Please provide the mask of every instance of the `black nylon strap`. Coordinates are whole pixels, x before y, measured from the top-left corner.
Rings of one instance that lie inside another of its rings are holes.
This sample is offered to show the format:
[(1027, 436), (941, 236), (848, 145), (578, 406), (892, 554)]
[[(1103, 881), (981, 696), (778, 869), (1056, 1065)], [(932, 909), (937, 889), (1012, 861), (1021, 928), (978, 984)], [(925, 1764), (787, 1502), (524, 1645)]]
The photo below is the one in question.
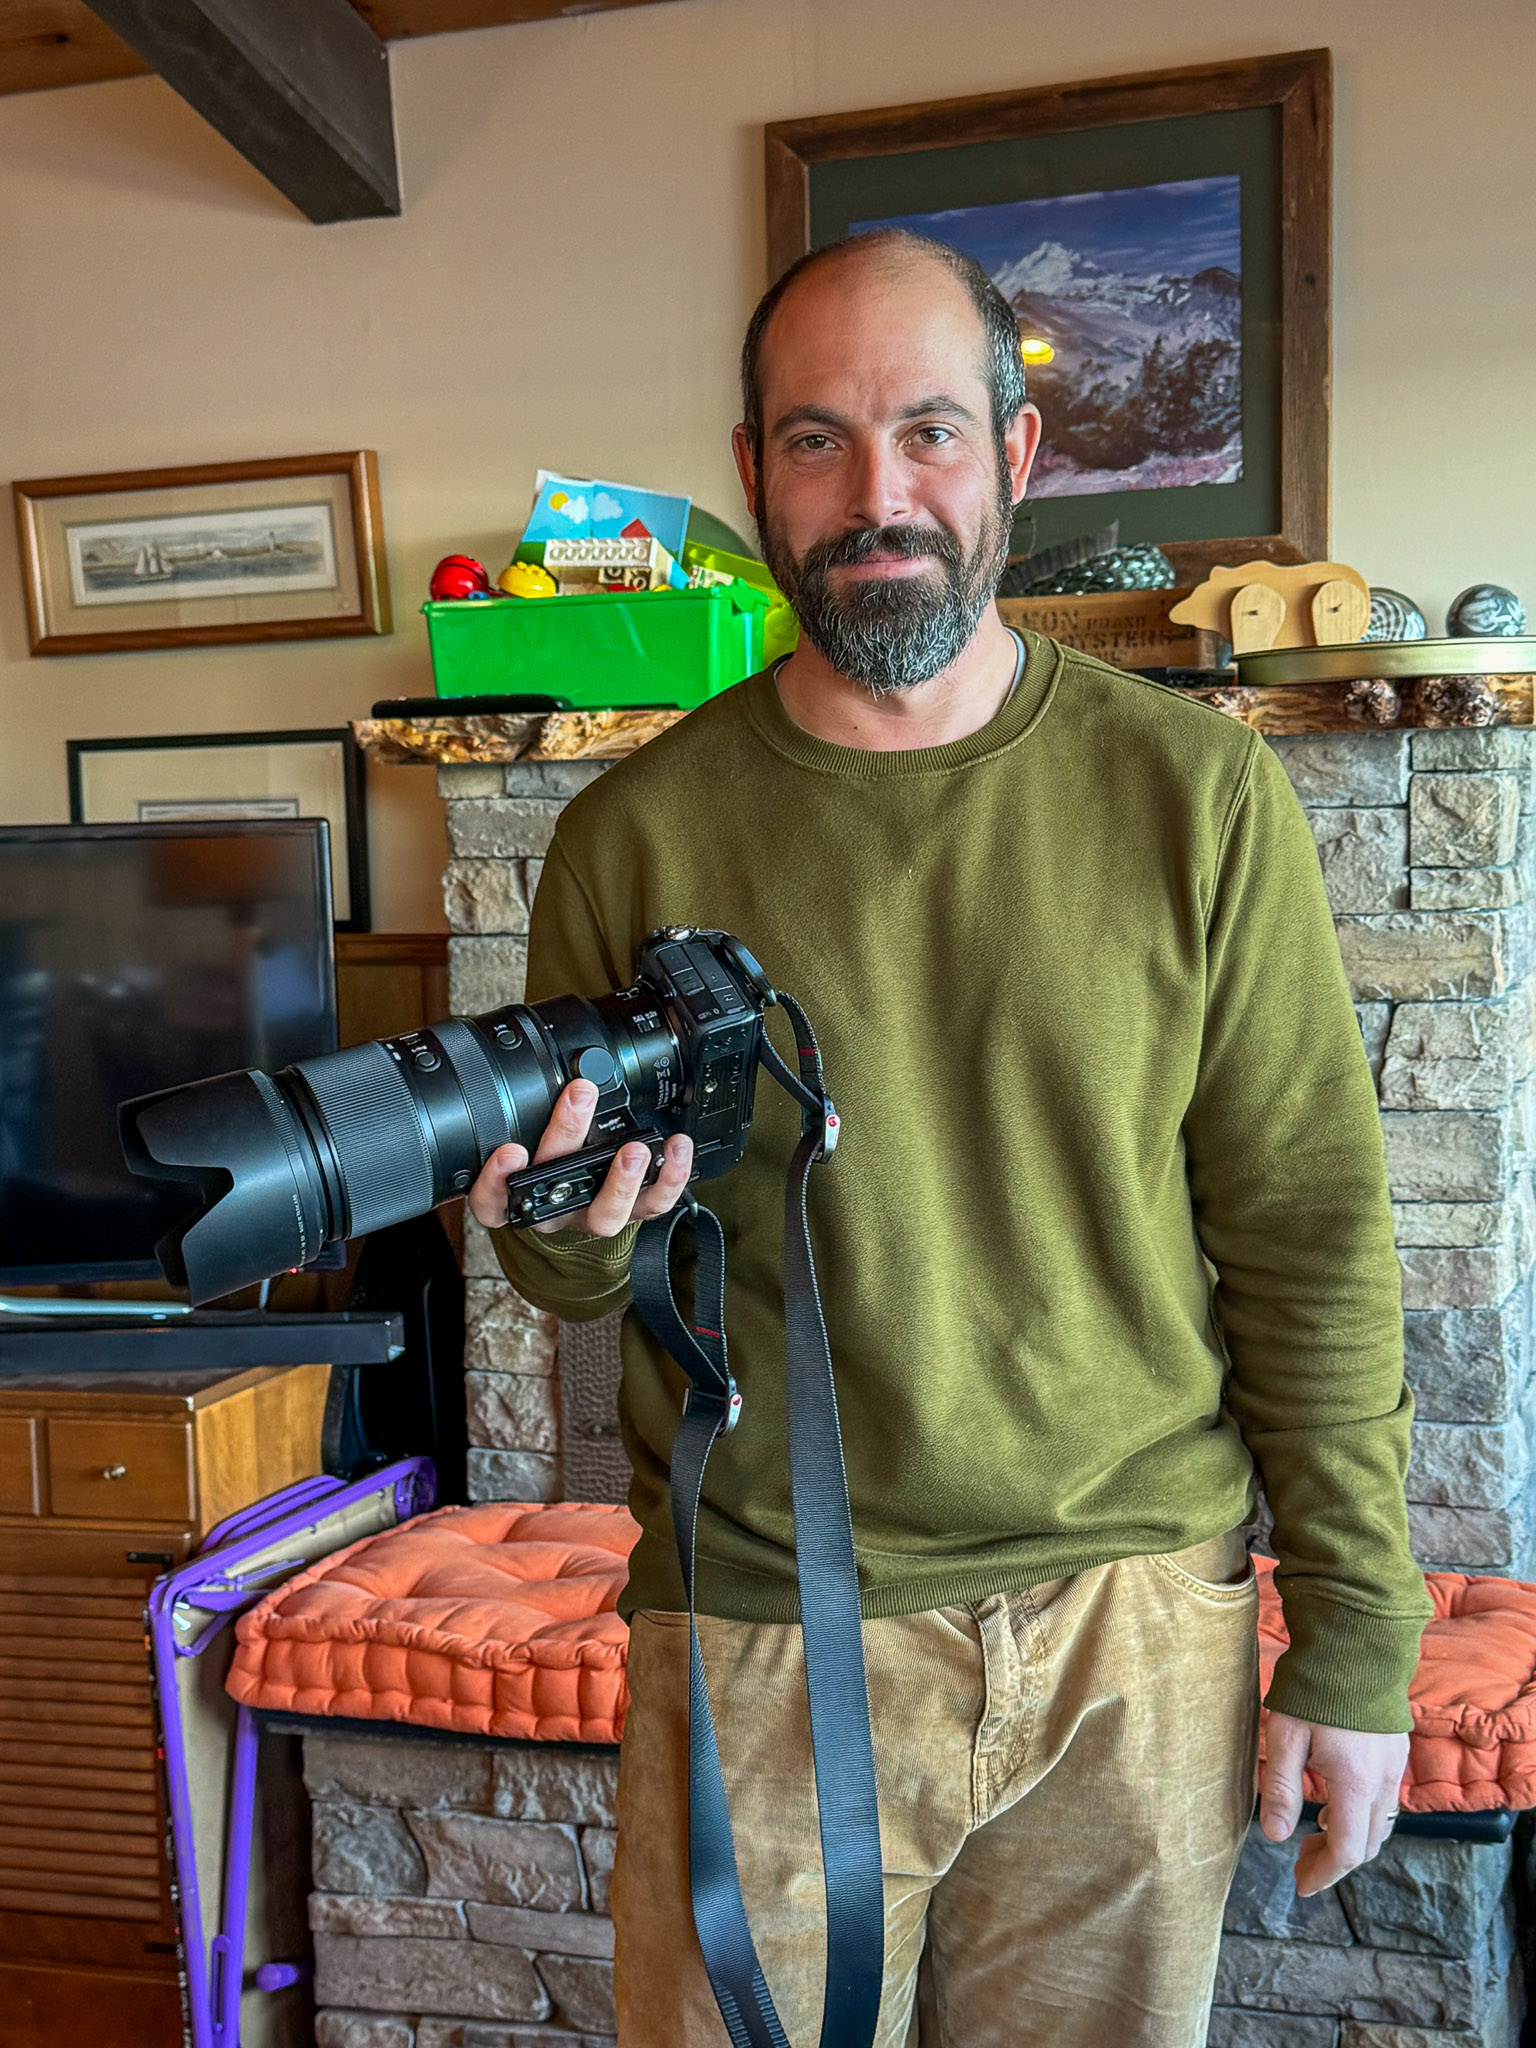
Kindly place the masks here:
[[(883, 1967), (883, 1879), (856, 1567), (830, 1351), (815, 1278), (806, 1201), (810, 1168), (826, 1155), (828, 1133), (835, 1128), (813, 1032), (799, 1004), (780, 994), (797, 1034), (798, 1078), (763, 1037), (760, 1062), (802, 1106), (802, 1132), (786, 1185), (784, 1264), (788, 1438), (797, 1572), (827, 1909), (827, 1954), (820, 2048), (870, 2048), (877, 2023)], [(707, 1972), (733, 2048), (789, 2048), (753, 1944), (745, 1908), (696, 1624), (695, 1576), (697, 1520), (705, 1468), (715, 1441), (731, 1427), (739, 1401), (728, 1367), (724, 1331), (724, 1239), (717, 1218), (695, 1205), (642, 1225), (630, 1269), (633, 1302), (642, 1322), (687, 1373), (691, 1384), (672, 1452), (671, 1511), (690, 1615), (689, 1838), (693, 1913)], [(671, 1286), (670, 1251), (682, 1223), (692, 1226), (698, 1247), (694, 1324), (683, 1321)]]
[[(690, 1612), (689, 1713), (689, 1867), (693, 1914), (712, 1989), (734, 2048), (788, 2048), (756, 1954), (742, 1898), (734, 1840), (697, 1631), (695, 1568), (697, 1520), (705, 1468), (715, 1443), (730, 1425), (733, 1387), (727, 1367), (723, 1317), (724, 1239), (716, 1216), (692, 1204), (646, 1223), (637, 1234), (630, 1271), (633, 1304), (648, 1329), (689, 1375), (690, 1387), (673, 1445), (670, 1480), (672, 1519)], [(697, 1248), (694, 1328), (683, 1322), (672, 1288), (669, 1253), (680, 1226), (692, 1228)]]

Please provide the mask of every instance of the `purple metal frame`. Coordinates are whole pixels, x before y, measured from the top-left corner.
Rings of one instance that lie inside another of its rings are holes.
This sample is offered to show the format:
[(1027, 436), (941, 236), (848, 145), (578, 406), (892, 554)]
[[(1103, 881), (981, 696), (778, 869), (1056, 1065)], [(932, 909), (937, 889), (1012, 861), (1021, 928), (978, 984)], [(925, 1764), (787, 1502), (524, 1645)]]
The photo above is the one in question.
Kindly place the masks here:
[[(163, 1735), (166, 1780), (186, 1975), (192, 2048), (239, 2048), (239, 2010), (244, 1981), (244, 1944), (256, 1794), (260, 1726), (248, 1707), (236, 1711), (218, 1932), (208, 1941), (195, 1853), (192, 1799), (176, 1670), (178, 1659), (200, 1655), (238, 1615), (266, 1594), (284, 1573), (296, 1572), (327, 1553), (312, 1543), (326, 1523), (392, 1488), (395, 1523), (430, 1509), (436, 1497), (436, 1471), (426, 1457), (395, 1462), (352, 1484), (326, 1477), (308, 1478), (229, 1518), (209, 1533), (196, 1559), (157, 1581), (148, 1598), (148, 1629)], [(306, 1962), (271, 1962), (255, 1971), (255, 1987), (269, 1993), (303, 1980), (310, 1972)], [(177, 1641), (177, 1612), (192, 1607), (223, 1617), (190, 1642)], [(250, 1575), (240, 1571), (242, 1561), (289, 1539), (308, 1539), (302, 1554), (270, 1560)], [(339, 1530), (333, 1549), (349, 1539)]]

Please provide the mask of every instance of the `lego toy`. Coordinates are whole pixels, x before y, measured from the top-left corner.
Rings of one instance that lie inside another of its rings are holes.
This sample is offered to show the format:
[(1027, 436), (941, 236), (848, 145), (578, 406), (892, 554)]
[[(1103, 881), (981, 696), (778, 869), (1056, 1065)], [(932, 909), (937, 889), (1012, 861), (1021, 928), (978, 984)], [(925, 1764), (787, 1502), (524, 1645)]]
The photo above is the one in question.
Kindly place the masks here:
[(595, 591), (629, 591), (688, 587), (689, 580), (670, 553), (637, 521), (621, 536), (546, 540), (542, 567), (554, 578), (561, 595)]
[(537, 563), (514, 559), (502, 572), (498, 580), (498, 586), (505, 595), (522, 598), (537, 598), (555, 596), (560, 588), (553, 575)]

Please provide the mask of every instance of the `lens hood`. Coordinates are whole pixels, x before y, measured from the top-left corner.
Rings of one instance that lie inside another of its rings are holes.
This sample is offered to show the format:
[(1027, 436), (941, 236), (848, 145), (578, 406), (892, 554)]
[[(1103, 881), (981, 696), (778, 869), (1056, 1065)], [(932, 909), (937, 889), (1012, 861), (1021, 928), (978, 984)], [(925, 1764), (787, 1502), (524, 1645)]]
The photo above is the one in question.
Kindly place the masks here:
[(189, 1214), (156, 1244), (157, 1256), (172, 1283), (186, 1286), (195, 1306), (316, 1258), (328, 1240), (326, 1193), (292, 1107), (264, 1073), (243, 1070), (123, 1103), (119, 1112), (120, 1140), (131, 1171), (166, 1185), (186, 1188)]

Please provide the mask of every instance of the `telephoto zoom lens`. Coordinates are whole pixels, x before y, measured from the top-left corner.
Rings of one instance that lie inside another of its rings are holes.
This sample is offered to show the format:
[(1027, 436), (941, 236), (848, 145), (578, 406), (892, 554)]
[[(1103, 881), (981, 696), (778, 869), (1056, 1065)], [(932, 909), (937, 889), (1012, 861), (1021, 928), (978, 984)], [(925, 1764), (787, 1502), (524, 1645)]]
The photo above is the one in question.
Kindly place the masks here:
[(683, 1047), (658, 990), (641, 984), (593, 1001), (569, 996), (460, 1019), (296, 1063), (269, 1075), (256, 1070), (228, 1073), (122, 1105), (120, 1127), (125, 1157), (133, 1171), (164, 1183), (183, 1183), (197, 1210), (156, 1245), (166, 1275), (199, 1304), (311, 1261), (328, 1245), (419, 1215), (469, 1189), (488, 1155), (510, 1141), (534, 1149), (563, 1086), (578, 1075), (593, 1080), (606, 1099), (655, 1124), (676, 1124), (685, 1086)]

